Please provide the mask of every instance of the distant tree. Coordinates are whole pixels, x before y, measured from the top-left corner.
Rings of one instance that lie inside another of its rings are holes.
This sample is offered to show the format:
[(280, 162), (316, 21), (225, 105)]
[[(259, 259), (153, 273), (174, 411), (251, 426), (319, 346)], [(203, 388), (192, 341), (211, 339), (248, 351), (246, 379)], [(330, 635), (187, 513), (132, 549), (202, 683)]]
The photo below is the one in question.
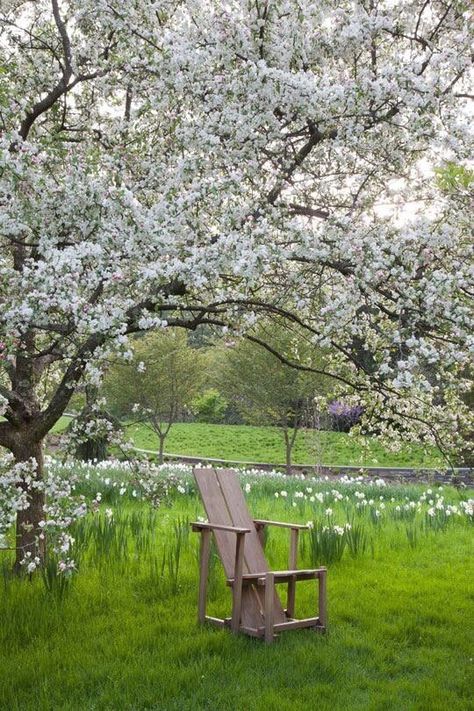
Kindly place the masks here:
[[(277, 426), (280, 430), (284, 441), (286, 471), (291, 474), (292, 466), (292, 452), (299, 431), (308, 415), (314, 408), (314, 397), (328, 391), (328, 379), (311, 372), (306, 372), (288, 366), (266, 349), (246, 339), (242, 339), (228, 349), (221, 376), (221, 388), (223, 393), (235, 403), (235, 407), (249, 424)], [(279, 353), (300, 361), (305, 361), (309, 348), (295, 337), (294, 333), (272, 324), (271, 326), (261, 327), (256, 331), (256, 337), (271, 343)], [(313, 346), (311, 352), (313, 368), (315, 365), (315, 351)]]
[(179, 418), (184, 409), (188, 407), (198, 392), (202, 377), (202, 365), (200, 352), (189, 347), (185, 332), (173, 329), (143, 336), (135, 341), (133, 358), (127, 363), (121, 361), (113, 365), (105, 380), (104, 391), (112, 412), (120, 417), (143, 423), (157, 435), (159, 440), (159, 463), (163, 462), (164, 442), (172, 426)]
[(224, 397), (220, 394), (218, 390), (214, 388), (210, 388), (201, 393), (192, 401), (192, 410), (198, 422), (213, 423), (220, 423), (224, 422), (226, 412), (228, 404)]

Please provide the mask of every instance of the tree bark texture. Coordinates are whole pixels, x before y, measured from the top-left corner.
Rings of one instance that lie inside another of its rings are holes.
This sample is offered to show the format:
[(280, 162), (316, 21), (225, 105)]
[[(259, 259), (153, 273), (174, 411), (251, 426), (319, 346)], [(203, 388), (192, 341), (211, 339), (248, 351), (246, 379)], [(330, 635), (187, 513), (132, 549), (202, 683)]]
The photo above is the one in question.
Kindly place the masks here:
[[(20, 572), (23, 567), (21, 563), (27, 553), (31, 552), (31, 559), (38, 557), (43, 563), (46, 555), (46, 539), (39, 524), (44, 518), (45, 495), (43, 491), (33, 487), (28, 487), (25, 483), (24, 488), (27, 492), (29, 504), (28, 508), (17, 513), (16, 530), (16, 554), (14, 566), (15, 572)], [(38, 482), (43, 480), (44, 474), (43, 441), (36, 441), (25, 434), (18, 438), (12, 449), (16, 464), (33, 459), (36, 464), (35, 478)]]

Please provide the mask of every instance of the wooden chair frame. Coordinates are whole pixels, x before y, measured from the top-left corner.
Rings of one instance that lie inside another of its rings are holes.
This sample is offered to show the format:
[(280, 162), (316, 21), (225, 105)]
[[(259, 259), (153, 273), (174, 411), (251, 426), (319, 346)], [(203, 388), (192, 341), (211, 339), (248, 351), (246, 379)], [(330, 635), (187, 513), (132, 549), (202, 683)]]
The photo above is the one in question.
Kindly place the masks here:
[[(268, 571), (253, 573), (244, 573), (245, 537), (252, 532), (250, 528), (211, 523), (192, 522), (192, 531), (201, 533), (200, 546), (200, 564), (198, 610), (198, 620), (201, 624), (206, 622), (222, 627), (230, 627), (233, 633), (242, 632), (252, 636), (264, 639), (266, 643), (272, 643), (279, 632), (299, 628), (311, 628), (320, 632), (326, 632), (328, 628), (327, 617), (327, 595), (326, 582), (327, 570), (323, 567), (317, 569), (297, 570), (297, 560), (299, 531), (309, 529), (306, 525), (257, 519), (253, 519), (253, 524), (263, 549), (263, 531), (267, 525), (290, 528), (289, 570), (283, 571)], [(230, 618), (222, 619), (206, 615), (206, 607), (211, 535), (223, 531), (235, 534), (236, 540), (233, 576), (227, 579), (227, 583), (232, 589), (232, 614)], [(318, 580), (318, 616), (302, 619), (294, 619), (296, 586), (297, 581), (312, 579)], [(256, 627), (249, 627), (241, 623), (242, 607), (242, 593), (246, 586), (256, 586), (264, 589), (263, 625)], [(275, 588), (277, 583), (287, 583), (287, 605), (284, 612), (287, 619), (283, 622), (274, 622)]]

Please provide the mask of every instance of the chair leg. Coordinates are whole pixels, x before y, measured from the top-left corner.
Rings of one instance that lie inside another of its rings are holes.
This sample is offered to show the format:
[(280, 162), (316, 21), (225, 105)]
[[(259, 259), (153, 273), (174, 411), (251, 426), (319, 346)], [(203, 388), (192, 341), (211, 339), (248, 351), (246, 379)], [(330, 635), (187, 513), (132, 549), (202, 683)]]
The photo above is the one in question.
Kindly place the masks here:
[(327, 632), (327, 589), (326, 585), (327, 571), (325, 568), (320, 570), (319, 577), (319, 616), (320, 622), (323, 627)]
[[(290, 538), (289, 570), (297, 570), (298, 539), (299, 532), (298, 529), (291, 529)], [(288, 618), (293, 618), (295, 614), (295, 604), (296, 582), (296, 578), (294, 575), (292, 579), (288, 584), (287, 599), (287, 608), (286, 613)]]
[(269, 644), (273, 642), (274, 638), (274, 597), (275, 593), (274, 580), (274, 574), (269, 572), (265, 577), (265, 608), (264, 612), (265, 624), (265, 642)]
[(287, 606), (286, 613), (288, 618), (290, 619), (294, 618), (295, 612), (295, 605), (296, 583), (296, 576), (294, 575), (291, 580), (288, 584), (287, 595)]
[(239, 633), (241, 614), (242, 592), (242, 583), (244, 556), (244, 534), (240, 533), (237, 533), (234, 576), (233, 589), (233, 600), (231, 626), (232, 632)]
[(206, 600), (210, 551), (210, 540), (211, 532), (208, 530), (201, 530), (200, 551), (200, 571), (199, 588), (198, 611), (198, 620), (200, 623), (204, 623), (206, 615)]

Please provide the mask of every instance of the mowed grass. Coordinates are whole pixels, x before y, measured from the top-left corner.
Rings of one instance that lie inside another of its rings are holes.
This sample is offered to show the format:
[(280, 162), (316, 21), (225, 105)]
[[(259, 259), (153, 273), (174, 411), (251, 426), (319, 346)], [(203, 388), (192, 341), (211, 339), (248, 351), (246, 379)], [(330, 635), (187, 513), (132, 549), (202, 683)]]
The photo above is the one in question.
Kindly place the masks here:
[[(90, 537), (81, 559), (80, 570), (64, 598), (45, 593), (40, 579), (7, 583), (0, 592), (0, 708), (15, 711), (67, 710), (254, 711), (295, 711), (320, 708), (335, 711), (439, 711), (472, 709), (473, 659), (473, 559), (472, 530), (466, 522), (452, 522), (444, 531), (421, 531), (413, 548), (408, 543), (404, 522), (373, 523), (361, 514), (372, 543), (366, 552), (354, 560), (346, 553), (340, 562), (329, 566), (328, 585), (330, 632), (326, 637), (310, 631), (287, 632), (273, 645), (196, 624), (198, 535), (186, 535), (189, 521), (204, 513), (195, 495), (176, 497), (153, 516), (146, 502), (112, 502), (118, 532), (126, 516), (143, 516), (141, 530), (126, 529), (131, 542), (125, 556)], [(293, 508), (289, 500), (275, 499), (269, 488), (249, 494), (249, 506), (254, 516), (303, 522), (315, 514), (306, 501)], [(209, 614), (230, 614), (230, 595), (217, 563), (212, 559)], [(273, 529), (266, 545), (271, 566), (282, 569), (287, 565), (288, 531)], [(315, 583), (309, 582), (298, 584), (296, 611), (305, 616), (315, 612)], [(179, 573), (173, 578), (172, 568), (159, 562), (175, 549), (177, 530), (183, 534)], [(300, 567), (310, 565), (308, 542), (300, 549)], [(149, 550), (144, 543), (143, 531), (150, 530)], [(334, 504), (340, 517), (346, 503)], [(409, 488), (404, 488), (397, 497), (402, 501)]]
[[(240, 425), (218, 425), (195, 423), (178, 423), (172, 427), (165, 446), (167, 452), (255, 462), (282, 463), (286, 460), (282, 434), (277, 428)], [(293, 463), (312, 464), (374, 466), (435, 466), (440, 460), (433, 450), (425, 452), (421, 447), (406, 448), (400, 452), (388, 452), (377, 440), (363, 437), (354, 437), (344, 433), (305, 430), (298, 434), (292, 455)], [(131, 425), (130, 430), (135, 445), (144, 448), (157, 448), (157, 438), (150, 429), (141, 425)]]
[[(280, 464), (285, 461), (283, 438), (280, 431), (274, 427), (260, 427), (241, 425), (222, 425), (198, 423), (178, 423), (173, 425), (166, 440), (165, 449), (166, 453), (240, 461)], [(298, 464), (316, 464), (397, 467), (434, 467), (443, 465), (440, 454), (433, 448), (424, 449), (420, 446), (405, 447), (400, 451), (390, 451), (385, 448), (375, 438), (357, 437), (344, 433), (307, 430), (299, 433), (293, 451), (293, 463)], [(148, 427), (142, 424), (128, 425), (127, 431), (136, 447), (152, 450), (158, 449), (158, 438)], [(68, 425), (69, 418), (62, 418), (54, 430), (59, 431)]]

